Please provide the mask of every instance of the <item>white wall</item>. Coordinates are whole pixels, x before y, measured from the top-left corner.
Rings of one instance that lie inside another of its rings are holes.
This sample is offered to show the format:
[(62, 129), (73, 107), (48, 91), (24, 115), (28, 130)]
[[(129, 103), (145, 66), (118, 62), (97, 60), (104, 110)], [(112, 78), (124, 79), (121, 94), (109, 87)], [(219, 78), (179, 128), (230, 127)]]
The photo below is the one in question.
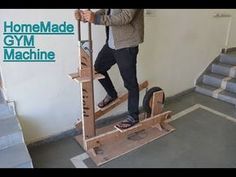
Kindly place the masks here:
[[(76, 36), (36, 36), (37, 47), (47, 50), (54, 50), (56, 53), (56, 63), (6, 63), (1, 61), (2, 73), (4, 81), (4, 85), (7, 91), (8, 98), (16, 101), (16, 106), (25, 137), (27, 143), (47, 137), (72, 128), (76, 120), (80, 115), (81, 108), (80, 103), (80, 94), (79, 85), (69, 79), (68, 74), (76, 71), (77, 61), (77, 41)], [(3, 28), (3, 21), (13, 21), (16, 23), (37, 23), (41, 21), (51, 21), (57, 23), (62, 23), (64, 20), (75, 25), (75, 21), (73, 18), (73, 10), (42, 10), (38, 9), (28, 10), (0, 10), (1, 22), (0, 34), (2, 38)], [(1, 49), (3, 39), (1, 38)], [(3, 55), (1, 50), (1, 59)]]
[[(167, 96), (171, 96), (194, 86), (194, 81), (209, 63), (217, 56), (224, 45), (228, 19), (226, 18), (217, 19), (212, 17), (213, 13), (218, 11), (229, 12), (235, 17), (236, 13), (235, 10), (193, 10), (170, 10), (167, 9), (163, 10), (152, 10), (153, 14), (145, 16), (145, 41), (140, 47), (140, 51), (138, 59), (138, 78), (140, 82), (147, 79), (150, 83), (150, 86), (158, 86), (163, 87)], [(23, 129), (27, 143), (33, 142), (44, 138), (73, 128), (76, 120), (81, 115), (80, 94), (80, 85), (69, 79), (67, 74), (76, 71), (78, 62), (77, 43), (77, 34), (73, 36), (51, 36), (47, 38), (40, 37), (37, 45), (39, 48), (52, 49), (56, 51), (56, 63), (3, 63), (1, 58), (1, 70), (7, 92), (8, 99), (16, 101), (17, 110)], [(60, 23), (66, 21), (73, 24), (77, 27), (74, 18), (74, 10), (70, 9), (50, 10), (51, 9), (15, 10), (6, 10), (0, 9), (0, 33), (3, 33), (2, 29), (3, 21), (8, 21), (12, 20), (19, 23), (35, 23), (49, 20)], [(105, 39), (104, 27), (97, 26), (93, 28), (94, 59), (104, 43)], [(125, 92), (120, 75), (116, 66), (109, 71), (116, 87), (119, 92)], [(97, 102), (102, 99), (105, 93), (101, 86), (95, 81), (95, 101)], [(112, 115), (126, 111), (126, 102), (105, 116)], [(236, 46), (236, 36), (234, 30), (232, 30), (230, 42), (230, 46)], [(0, 45), (2, 50), (3, 41), (1, 34)], [(87, 32), (83, 24), (83, 35)], [(236, 24), (232, 23), (232, 29), (235, 29)], [(1, 56), (3, 56), (1, 49)]]
[[(184, 9), (186, 10), (178, 9), (170, 9), (172, 10), (165, 9), (153, 10), (151, 14), (145, 17), (145, 43), (142, 45), (139, 60), (139, 78), (146, 78), (150, 81), (151, 85), (158, 85), (162, 87), (167, 95), (170, 96), (174, 95), (182, 91), (194, 87), (194, 81), (197, 77), (212, 60), (219, 54), (220, 50), (224, 47), (228, 22), (228, 18), (214, 18), (213, 15), (216, 12), (230, 12), (235, 18), (236, 12), (235, 10), (218, 10)], [(230, 42), (231, 46), (236, 46), (236, 38), (231, 37)], [(232, 30), (232, 37), (236, 33)], [(234, 27), (235, 29), (236, 24), (233, 22)]]

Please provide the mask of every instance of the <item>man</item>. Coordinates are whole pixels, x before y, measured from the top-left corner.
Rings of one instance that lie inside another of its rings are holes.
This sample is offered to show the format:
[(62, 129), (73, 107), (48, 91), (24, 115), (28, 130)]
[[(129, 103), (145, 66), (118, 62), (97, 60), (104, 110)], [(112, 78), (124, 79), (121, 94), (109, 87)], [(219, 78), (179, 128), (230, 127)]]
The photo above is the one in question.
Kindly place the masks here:
[(102, 108), (106, 106), (116, 99), (117, 99), (117, 93), (109, 76), (107, 72), (114, 64), (117, 64), (124, 83), (125, 88), (128, 90), (128, 110), (129, 114), (127, 118), (116, 126), (121, 129), (126, 129), (134, 125), (139, 122), (139, 86), (137, 81), (136, 70), (136, 63), (138, 51), (139, 44), (143, 42), (144, 34), (144, 9), (101, 9), (94, 13), (94, 12), (88, 10), (82, 11), (76, 10), (75, 15), (76, 19), (79, 19), (85, 22), (89, 22), (98, 25), (106, 25), (106, 43), (101, 50), (98, 55), (94, 66), (96, 71), (104, 75), (106, 78), (99, 80), (102, 86), (103, 86), (107, 93), (106, 97), (98, 104), (98, 107)]

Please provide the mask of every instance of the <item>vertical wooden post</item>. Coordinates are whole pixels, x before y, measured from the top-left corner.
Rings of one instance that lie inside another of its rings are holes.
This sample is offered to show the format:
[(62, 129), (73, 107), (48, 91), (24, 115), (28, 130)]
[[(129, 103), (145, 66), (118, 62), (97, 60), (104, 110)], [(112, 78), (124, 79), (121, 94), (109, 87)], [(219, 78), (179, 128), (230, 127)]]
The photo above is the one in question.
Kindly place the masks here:
[(163, 109), (162, 104), (164, 93), (163, 91), (160, 91), (153, 93), (152, 105), (152, 109), (151, 116), (152, 117), (156, 115), (161, 113)]
[[(86, 139), (93, 137), (96, 135), (95, 130), (95, 126), (94, 105), (94, 99), (93, 78), (93, 67), (92, 50), (91, 29), (91, 25), (89, 22), (88, 26), (89, 34), (89, 40), (81, 40), (80, 24), (78, 24), (78, 38), (80, 46), (80, 65), (79, 69), (80, 71), (83, 69), (88, 69), (89, 72), (87, 74), (92, 77), (91, 78), (89, 82), (82, 82), (81, 85), (82, 105), (82, 121), (83, 137), (83, 141), (85, 142)], [(86, 150), (86, 144), (84, 143), (84, 147)], [(77, 22), (80, 23), (80, 21)]]

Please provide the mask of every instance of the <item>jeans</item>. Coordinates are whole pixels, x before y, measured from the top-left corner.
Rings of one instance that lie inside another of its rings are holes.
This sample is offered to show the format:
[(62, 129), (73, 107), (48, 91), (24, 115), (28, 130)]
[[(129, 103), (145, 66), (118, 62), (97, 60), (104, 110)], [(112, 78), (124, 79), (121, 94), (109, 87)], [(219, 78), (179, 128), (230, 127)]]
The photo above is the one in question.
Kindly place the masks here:
[(120, 49), (116, 50), (109, 48), (108, 44), (106, 43), (101, 50), (98, 55), (96, 59), (94, 67), (97, 72), (102, 74), (106, 77), (104, 79), (100, 79), (99, 81), (106, 91), (108, 95), (112, 97), (112, 98), (116, 98), (117, 96), (117, 91), (116, 91), (110, 78), (107, 71), (115, 64), (117, 64), (126, 89), (128, 90), (128, 109), (129, 115), (133, 117), (136, 120), (138, 120), (139, 110), (139, 86), (137, 80), (136, 71), (137, 55), (139, 50), (138, 46), (136, 47), (132, 47)]

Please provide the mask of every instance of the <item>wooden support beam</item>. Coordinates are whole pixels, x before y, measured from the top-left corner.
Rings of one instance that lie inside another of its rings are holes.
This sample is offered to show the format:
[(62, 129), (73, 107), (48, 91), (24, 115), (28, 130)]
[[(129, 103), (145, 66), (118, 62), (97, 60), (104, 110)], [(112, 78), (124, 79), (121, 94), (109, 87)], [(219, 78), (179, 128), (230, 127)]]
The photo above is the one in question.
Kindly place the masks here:
[(168, 118), (170, 118), (170, 116), (172, 112), (170, 111), (166, 111), (166, 112), (156, 115), (156, 116), (145, 119), (136, 125), (122, 132), (121, 132), (117, 129), (115, 129), (112, 131), (96, 136), (85, 140), (85, 142), (84, 142), (87, 146), (86, 145), (86, 150), (89, 150), (87, 149), (98, 147), (105, 143), (115, 141), (122, 137), (126, 136), (129, 134), (134, 133), (141, 130), (146, 129), (149, 127), (156, 125), (154, 124), (159, 124), (163, 122)]
[[(118, 99), (109, 105), (104, 108), (99, 110), (96, 112), (95, 113), (95, 119), (97, 119), (101, 117), (103, 115), (110, 111), (114, 108), (122, 103), (126, 100), (127, 100), (128, 96), (128, 93), (126, 93), (118, 97)], [(139, 85), (139, 91), (140, 91), (148, 87), (148, 81), (145, 81)], [(79, 121), (76, 125), (76, 129), (81, 129), (82, 127), (82, 121)]]
[(151, 117), (152, 117), (156, 115), (161, 113), (163, 109), (163, 103), (162, 105), (164, 93), (163, 91), (159, 91), (154, 93), (153, 94), (152, 104), (152, 108)]

